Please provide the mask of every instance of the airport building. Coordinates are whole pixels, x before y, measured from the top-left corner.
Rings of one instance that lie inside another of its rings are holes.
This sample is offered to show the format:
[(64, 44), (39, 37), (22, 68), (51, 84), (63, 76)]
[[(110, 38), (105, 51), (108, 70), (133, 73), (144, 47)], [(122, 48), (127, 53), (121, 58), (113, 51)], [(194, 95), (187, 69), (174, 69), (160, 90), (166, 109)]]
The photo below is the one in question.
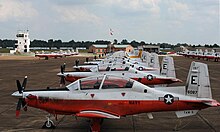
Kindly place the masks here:
[(120, 51), (124, 51), (131, 52), (134, 48), (130, 45), (121, 45), (110, 44), (106, 45), (91, 45), (89, 48), (89, 52), (92, 53), (99, 54), (103, 54), (111, 52)]
[(107, 52), (107, 45), (91, 45), (89, 48), (89, 52), (92, 53), (99, 54), (103, 54)]
[(16, 34), (15, 47), (15, 52), (23, 53), (30, 52), (30, 41), (29, 34), (28, 30), (26, 31), (18, 31), (17, 36)]
[(141, 45), (143, 46), (138, 46), (138, 49), (143, 49), (141, 50), (146, 51), (150, 53), (154, 52), (155, 53), (159, 53), (160, 51), (160, 46), (150, 45)]

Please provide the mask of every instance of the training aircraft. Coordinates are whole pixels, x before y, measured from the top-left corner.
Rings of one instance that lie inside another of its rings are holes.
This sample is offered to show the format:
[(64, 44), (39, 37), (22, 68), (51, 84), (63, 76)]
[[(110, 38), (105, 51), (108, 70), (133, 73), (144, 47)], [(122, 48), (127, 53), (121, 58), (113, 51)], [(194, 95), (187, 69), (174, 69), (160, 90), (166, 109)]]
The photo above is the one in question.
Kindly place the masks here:
[[(57, 115), (69, 115), (79, 117), (83, 117), (91, 119), (90, 126), (90, 130), (93, 132), (100, 132), (103, 119), (119, 119), (128, 115), (140, 114), (141, 113), (147, 113), (148, 118), (153, 119), (152, 112), (175, 111), (178, 118), (195, 115), (199, 110), (207, 108), (220, 106), (220, 103), (213, 99), (212, 96), (207, 65), (199, 62), (192, 62), (187, 79), (186, 86), (174, 87), (169, 87), (151, 88), (136, 81), (128, 78), (109, 75), (94, 76), (81, 79), (70, 84), (64, 88), (56, 89), (48, 88), (44, 90), (25, 90), (27, 77), (23, 80), (22, 86), (18, 79), (17, 81), (18, 90), (11, 95), (19, 99), (17, 104), (16, 115), (18, 118), (22, 106), (26, 111), (28, 106), (43, 110), (57, 117)], [(55, 125), (48, 115), (47, 119), (43, 126), (45, 128), (54, 128)]]
[[(77, 71), (91, 71), (94, 69), (98, 69), (98, 71), (104, 71), (109, 70), (110, 67), (112, 67), (112, 70), (118, 71), (122, 71), (123, 70), (127, 67), (131, 66), (136, 69), (142, 71), (157, 71), (158, 74), (160, 70), (159, 63), (158, 55), (154, 53), (151, 54), (147, 52), (143, 51), (142, 54), (142, 58), (131, 59), (129, 58), (124, 58), (119, 54), (120, 52), (118, 54), (113, 54), (111, 57), (107, 57), (107, 58), (101, 61), (89, 61), (91, 62), (85, 61), (87, 62), (86, 64), (88, 65), (77, 65), (73, 66), (73, 70), (74, 69)], [(116, 55), (117, 55), (119, 56), (117, 57)]]
[(113, 70), (113, 72), (111, 67), (110, 66), (109, 71), (97, 71), (99, 70), (92, 72), (65, 72), (65, 66), (61, 66), (61, 72), (56, 75), (60, 77), (61, 77), (60, 85), (61, 84), (65, 84), (65, 80), (69, 82), (73, 82), (81, 78), (83, 78), (96, 75), (106, 75), (104, 74), (123, 76), (128, 77), (138, 81), (146, 85), (152, 85), (165, 84), (169, 84), (177, 82), (182, 82), (182, 81), (176, 78), (174, 66), (173, 59), (172, 57), (164, 57), (162, 63), (162, 69), (160, 74), (158, 74), (158, 71), (149, 71), (147, 72), (139, 71), (136, 69), (131, 67), (127, 67), (123, 70), (121, 71), (117, 71)]
[(78, 52), (70, 51), (71, 50), (63, 51), (62, 50), (60, 51), (56, 53), (57, 52), (45, 53), (46, 52), (38, 53), (38, 51), (35, 55), (35, 57), (44, 58), (46, 59), (44, 60), (48, 60), (50, 58), (60, 58), (69, 56), (78, 55)]
[(219, 59), (220, 61), (220, 54), (219, 52), (215, 52), (213, 49), (211, 52), (208, 52), (207, 48), (203, 53), (202, 49), (198, 50), (197, 48), (196, 51), (190, 51), (186, 48), (183, 46), (180, 47), (183, 49), (183, 52), (180, 52), (179, 55), (182, 55), (189, 58), (194, 58), (206, 60), (214, 60), (216, 63)]
[(63, 54), (55, 53), (38, 53), (34, 55), (36, 56), (34, 57), (45, 58), (45, 60), (48, 60), (50, 58), (61, 58), (65, 56)]

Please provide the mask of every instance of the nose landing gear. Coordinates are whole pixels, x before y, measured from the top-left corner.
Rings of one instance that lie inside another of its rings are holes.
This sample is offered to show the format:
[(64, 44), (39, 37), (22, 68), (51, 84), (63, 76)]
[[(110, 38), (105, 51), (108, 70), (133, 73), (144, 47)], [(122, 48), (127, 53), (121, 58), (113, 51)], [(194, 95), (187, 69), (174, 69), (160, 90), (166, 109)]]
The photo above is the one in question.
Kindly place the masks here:
[(55, 127), (54, 123), (53, 122), (50, 118), (51, 117), (50, 114), (46, 117), (47, 119), (47, 120), (42, 127), (44, 129), (54, 129)]

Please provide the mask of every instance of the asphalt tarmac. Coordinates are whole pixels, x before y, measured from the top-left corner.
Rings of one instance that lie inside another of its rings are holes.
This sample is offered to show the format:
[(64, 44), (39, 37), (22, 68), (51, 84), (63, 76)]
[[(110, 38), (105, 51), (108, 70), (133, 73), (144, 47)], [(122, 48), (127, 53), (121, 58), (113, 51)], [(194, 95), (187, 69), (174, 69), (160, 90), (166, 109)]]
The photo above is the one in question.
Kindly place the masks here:
[[(20, 117), (16, 120), (15, 113), (17, 99), (11, 97), (12, 92), (17, 91), (15, 79), (23, 80), (24, 76), (28, 75), (28, 81), (26, 89), (43, 89), (47, 87), (59, 87), (59, 83), (60, 79), (55, 75), (60, 71), (60, 64), (66, 63), (67, 70), (72, 70), (72, 67), (76, 59), (79, 59), (81, 64), (85, 61), (85, 57), (69, 57), (65, 58), (44, 60), (32, 57), (6, 57), (0, 56), (0, 131), (6, 131), (10, 132), (19, 131), (28, 131), (32, 132), (39, 131), (52, 132), (50, 131), (59, 132), (87, 132), (89, 127), (89, 120), (85, 118), (76, 118), (72, 116), (64, 116), (62, 115), (58, 116), (58, 121), (56, 121), (52, 118), (57, 127), (54, 129), (47, 130), (41, 128), (46, 119), (46, 112), (33, 108), (29, 107), (27, 112), (21, 111)], [(124, 117), (119, 120), (109, 119), (104, 120), (101, 130), (104, 132), (144, 132), (148, 131), (152, 132), (165, 131), (171, 131), (178, 130), (182, 132), (197, 132), (220, 131), (220, 108), (209, 108), (199, 112), (199, 114), (195, 116), (177, 119), (174, 112), (161, 112), (153, 113), (154, 119), (150, 120), (146, 114), (142, 114)], [(208, 64), (213, 98), (220, 101), (220, 62), (198, 60)], [(183, 80), (183, 83), (172, 84), (172, 86), (185, 85), (186, 80), (190, 64), (194, 59), (179, 57), (174, 57), (174, 61), (176, 70), (177, 78)]]

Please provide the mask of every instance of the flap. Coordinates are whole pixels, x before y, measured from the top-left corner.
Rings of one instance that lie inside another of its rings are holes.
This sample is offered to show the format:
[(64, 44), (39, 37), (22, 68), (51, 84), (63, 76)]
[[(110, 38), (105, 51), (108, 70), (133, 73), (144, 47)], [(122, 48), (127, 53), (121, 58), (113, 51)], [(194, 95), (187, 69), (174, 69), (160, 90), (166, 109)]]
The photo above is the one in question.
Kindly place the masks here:
[(76, 114), (76, 116), (81, 117), (96, 118), (107, 118), (116, 119), (120, 119), (120, 116), (104, 112), (100, 111), (94, 111), (91, 110), (87, 111), (81, 111), (81, 112)]

